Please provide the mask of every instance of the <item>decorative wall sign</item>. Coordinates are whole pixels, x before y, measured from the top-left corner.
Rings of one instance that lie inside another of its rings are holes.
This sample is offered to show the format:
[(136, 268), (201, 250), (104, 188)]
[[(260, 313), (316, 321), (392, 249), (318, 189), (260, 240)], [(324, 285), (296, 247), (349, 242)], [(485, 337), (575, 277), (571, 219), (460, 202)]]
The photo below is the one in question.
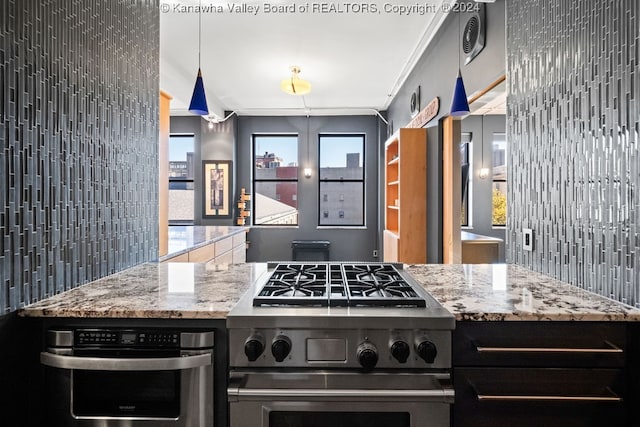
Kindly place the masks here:
[(439, 111), (439, 98), (435, 97), (429, 104), (408, 123), (405, 127), (410, 128), (419, 128), (423, 127), (431, 120), (436, 117)]
[(231, 197), (232, 175), (232, 161), (227, 161), (208, 160), (210, 161), (203, 161), (203, 218), (231, 218)]

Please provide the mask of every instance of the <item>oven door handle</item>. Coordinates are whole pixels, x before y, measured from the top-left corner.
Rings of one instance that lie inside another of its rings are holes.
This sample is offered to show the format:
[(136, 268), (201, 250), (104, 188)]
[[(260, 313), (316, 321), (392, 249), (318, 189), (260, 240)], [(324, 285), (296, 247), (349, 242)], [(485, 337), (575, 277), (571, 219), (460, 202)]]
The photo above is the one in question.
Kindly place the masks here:
[(404, 401), (408, 398), (415, 398), (433, 400), (449, 400), (453, 401), (455, 394), (453, 389), (409, 390), (382, 390), (360, 389), (265, 389), (233, 387), (228, 387), (228, 393), (229, 401), (248, 400), (262, 399), (267, 398), (272, 399), (283, 398), (295, 400), (307, 399), (340, 398), (378, 399), (388, 401)]
[(211, 353), (207, 353), (178, 357), (154, 358), (117, 358), (83, 357), (54, 354), (47, 352), (40, 352), (40, 360), (42, 364), (51, 367), (64, 369), (110, 371), (163, 371), (182, 370), (196, 368), (211, 365), (212, 361)]

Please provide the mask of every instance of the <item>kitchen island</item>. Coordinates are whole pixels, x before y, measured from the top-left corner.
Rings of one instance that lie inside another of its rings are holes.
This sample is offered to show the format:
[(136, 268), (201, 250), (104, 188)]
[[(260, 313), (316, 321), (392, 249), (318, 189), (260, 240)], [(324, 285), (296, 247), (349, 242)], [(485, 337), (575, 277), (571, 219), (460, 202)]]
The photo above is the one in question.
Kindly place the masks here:
[[(599, 422), (611, 425), (627, 425), (632, 418), (631, 409), (639, 404), (637, 386), (640, 376), (637, 361), (639, 354), (638, 330), (640, 311), (576, 287), (515, 265), (494, 264), (490, 265), (406, 265), (404, 269), (456, 318), (452, 341), (453, 382), (455, 391), (452, 420), (454, 426), (509, 425), (591, 425)], [(225, 318), (244, 293), (255, 291), (254, 282), (267, 271), (267, 264), (145, 263), (30, 305), (20, 311), (20, 316), (43, 320), (42, 331), (61, 325), (92, 327), (190, 327), (215, 331), (216, 385), (215, 404), (218, 423), (226, 418), (227, 333)]]
[[(231, 264), (167, 263), (145, 263), (30, 305), (20, 311), (20, 316), (39, 317), (151, 318), (225, 318), (228, 312), (258, 277), (266, 271), (266, 263)], [(406, 269), (425, 289), (460, 321), (640, 321), (640, 311), (595, 294), (516, 265), (499, 264), (481, 265), (407, 265)]]

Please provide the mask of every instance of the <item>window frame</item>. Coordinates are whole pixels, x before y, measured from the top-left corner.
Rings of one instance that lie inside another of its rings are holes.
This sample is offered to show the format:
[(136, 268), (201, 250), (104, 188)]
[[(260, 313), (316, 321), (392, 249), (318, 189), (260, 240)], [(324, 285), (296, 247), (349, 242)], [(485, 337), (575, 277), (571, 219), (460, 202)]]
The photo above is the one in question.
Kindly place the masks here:
[[(300, 153), (300, 135), (297, 133), (254, 133), (251, 135), (252, 167), (252, 178), (251, 182), (252, 190), (252, 206), (253, 214), (251, 217), (251, 225), (262, 227), (295, 227), (299, 226), (300, 220), (300, 213), (299, 204), (296, 208), (297, 214), (295, 224), (269, 223), (255, 223), (256, 215), (255, 217), (257, 198), (255, 197), (256, 193), (256, 183), (267, 182), (296, 182), (296, 202), (299, 203), (298, 195), (299, 191)], [(296, 137), (297, 165), (298, 171), (295, 178), (263, 179), (256, 178), (256, 138), (289, 138)]]
[[(172, 177), (170, 174), (170, 170), (169, 166), (172, 161), (169, 158), (167, 162), (168, 186), (167, 191), (171, 191), (171, 183), (174, 182), (185, 183), (186, 188), (191, 184), (191, 189), (194, 194), (194, 212), (193, 219), (189, 220), (172, 220), (168, 217), (168, 225), (191, 225), (195, 224), (196, 217), (195, 208), (195, 199), (196, 195), (195, 188), (195, 176), (196, 170), (195, 161), (196, 137), (194, 133), (170, 133), (168, 144), (171, 145), (171, 140), (174, 138), (191, 138), (193, 141), (193, 148), (194, 159), (193, 172), (194, 176), (192, 178), (184, 177)], [(189, 191), (189, 188), (184, 189)]]
[[(317, 227), (321, 228), (359, 228), (366, 227), (366, 155), (366, 133), (362, 132), (348, 132), (338, 133), (324, 132), (318, 134), (317, 168), (318, 172), (318, 185), (317, 187), (318, 193), (317, 197), (318, 203)], [(323, 138), (344, 138), (346, 137), (357, 137), (361, 138), (362, 148), (362, 179), (321, 179), (322, 141)], [(340, 223), (333, 224), (327, 223), (321, 223), (324, 210), (322, 207), (322, 201), (323, 195), (321, 188), (323, 183), (333, 183), (344, 183), (348, 182), (357, 183), (361, 183), (362, 187), (362, 219), (360, 223), (352, 223), (348, 224)]]
[[(493, 197), (494, 185), (497, 183), (504, 183), (507, 187), (506, 171), (508, 158), (507, 153), (508, 147), (508, 143), (506, 139), (506, 132), (492, 132), (491, 149), (491, 190), (491, 222), (493, 228), (506, 228), (506, 216), (504, 224), (497, 224), (493, 222), (494, 214), (494, 208)], [(505, 153), (505, 179), (495, 179), (494, 170), (495, 166), (493, 162), (495, 154), (494, 151), (494, 140), (496, 135), (504, 135)], [(505, 191), (505, 197), (508, 195)], [(508, 200), (505, 202), (508, 203)]]
[[(463, 224), (462, 220), (459, 226), (466, 228), (472, 228), (473, 224), (471, 220), (472, 208), (471, 210), (472, 202), (472, 189), (473, 167), (473, 150), (474, 146), (473, 141), (473, 132), (462, 132), (460, 146), (465, 145), (466, 146), (464, 151), (466, 155), (467, 173), (467, 181), (465, 198), (461, 202), (461, 216), (463, 212), (466, 220)], [(462, 152), (462, 146), (461, 149), (461, 169), (463, 165)], [(465, 135), (469, 135), (467, 142), (464, 136)], [(466, 205), (464, 202), (466, 199)]]

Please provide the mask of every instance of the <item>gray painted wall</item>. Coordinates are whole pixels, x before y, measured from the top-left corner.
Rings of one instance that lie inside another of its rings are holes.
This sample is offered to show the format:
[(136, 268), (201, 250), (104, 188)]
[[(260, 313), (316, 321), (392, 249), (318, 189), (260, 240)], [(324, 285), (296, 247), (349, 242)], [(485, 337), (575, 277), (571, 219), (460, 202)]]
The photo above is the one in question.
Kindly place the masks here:
[(468, 116), (462, 120), (462, 132), (471, 132), (473, 141), (472, 158), (472, 176), (470, 176), (471, 186), (471, 220), (470, 227), (464, 227), (463, 230), (478, 234), (504, 239), (500, 247), (500, 259), (505, 260), (505, 227), (492, 227), (492, 203), (488, 202), (492, 199), (492, 181), (491, 176), (485, 179), (479, 179), (478, 174), (482, 166), (482, 142), (484, 138), (484, 163), (487, 168), (492, 168), (492, 143), (493, 133), (506, 133), (506, 115), (490, 115), (484, 116), (484, 124), (481, 116)]
[[(195, 164), (194, 191), (195, 196), (194, 205), (194, 225), (233, 225), (235, 220), (235, 207), (232, 217), (228, 219), (217, 219), (203, 218), (203, 167), (202, 162), (208, 160), (234, 160), (235, 154), (235, 135), (236, 119), (234, 115), (224, 122), (215, 124), (210, 128), (207, 122), (199, 116), (171, 116), (170, 121), (170, 134), (194, 134), (194, 160)], [(236, 180), (232, 179), (232, 207), (237, 198), (235, 189)], [(236, 175), (236, 165), (232, 163), (234, 170), (231, 174)]]
[[(638, 66), (640, 47), (640, 4), (636, 1), (584, 1), (577, 7), (574, 3), (546, 0), (511, 0), (507, 3), (508, 83), (508, 176), (509, 182), (508, 203), (507, 259), (622, 302), (640, 307), (640, 206), (637, 190), (640, 185), (639, 135), (640, 131), (640, 72)], [(534, 228), (534, 252), (522, 251), (522, 227)]]
[(159, 14), (157, 1), (92, 1), (69, 0), (44, 2), (0, 1), (0, 94), (0, 287), (0, 315), (23, 306), (137, 264), (158, 258), (158, 194)]
[[(252, 135), (258, 133), (294, 133), (299, 135), (299, 156), (300, 174), (298, 183), (299, 225), (295, 227), (254, 226), (247, 237), (250, 242), (247, 257), (247, 261), (291, 260), (291, 241), (297, 239), (316, 239), (329, 240), (331, 244), (331, 260), (375, 260), (372, 255), (374, 249), (379, 250), (378, 239), (379, 218), (378, 213), (378, 191), (379, 147), (381, 143), (379, 137), (381, 120), (374, 116), (353, 116), (337, 117), (329, 116), (301, 117), (260, 117), (240, 116), (237, 121), (238, 131), (236, 164), (238, 188), (244, 187), (252, 193)], [(318, 176), (317, 172), (318, 138), (319, 133), (365, 133), (365, 174), (366, 184), (365, 199), (365, 228), (318, 228)], [(308, 164), (315, 170), (310, 179), (305, 179), (302, 174), (302, 169)], [(309, 126), (309, 135), (307, 138), (307, 126)]]

